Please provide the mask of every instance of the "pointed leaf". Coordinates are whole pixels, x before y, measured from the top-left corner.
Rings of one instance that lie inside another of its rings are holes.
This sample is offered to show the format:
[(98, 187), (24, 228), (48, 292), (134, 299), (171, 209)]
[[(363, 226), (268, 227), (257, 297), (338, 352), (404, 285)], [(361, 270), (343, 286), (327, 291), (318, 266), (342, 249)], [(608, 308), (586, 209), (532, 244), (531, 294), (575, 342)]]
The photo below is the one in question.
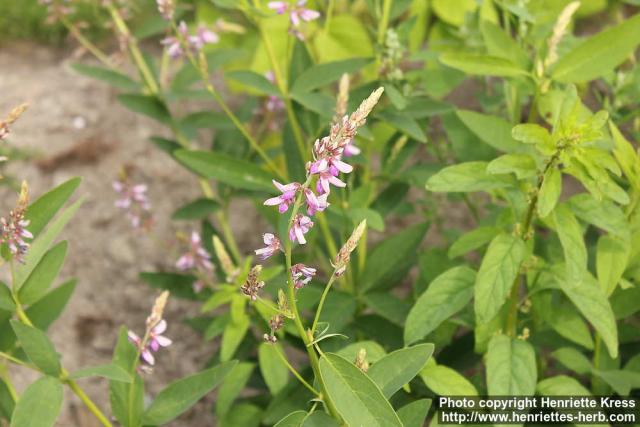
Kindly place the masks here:
[(474, 161), (470, 162), (462, 163), (451, 166), (445, 167), (429, 178), (426, 186), (427, 190), (437, 192), (464, 192), (487, 191), (506, 187), (510, 185), (509, 181), (497, 176), (494, 176), (487, 173), (487, 162)]
[(530, 343), (503, 335), (496, 335), (490, 340), (486, 358), (487, 386), (489, 395), (496, 396), (512, 395), (517, 396), (534, 395), (537, 379), (537, 372), (535, 352)]
[(64, 262), (67, 252), (67, 241), (62, 241), (48, 251), (42, 258), (21, 287), (18, 294), (20, 302), (23, 304), (28, 305), (36, 301), (44, 295), (51, 284), (57, 276)]
[(467, 110), (457, 110), (456, 113), (462, 122), (479, 138), (487, 144), (505, 153), (511, 153), (521, 151), (521, 144), (512, 137), (512, 125), (508, 122), (500, 117), (489, 115)]
[(24, 391), (17, 404), (13, 413), (10, 426), (13, 427), (53, 427), (61, 410), (63, 399), (63, 385), (55, 378), (45, 376), (33, 383)]
[(395, 393), (419, 374), (433, 353), (434, 349), (434, 344), (422, 344), (397, 350), (385, 356), (372, 365), (367, 374), (378, 386), (382, 392), (385, 398), (389, 399)]
[(68, 200), (77, 188), (81, 182), (81, 178), (74, 178), (67, 181), (55, 188), (42, 195), (29, 206), (25, 219), (30, 221), (28, 229), (33, 235), (37, 237), (47, 224), (55, 215), (59, 210)]
[(11, 326), (27, 356), (31, 362), (46, 374), (56, 377), (60, 375), (61, 369), (58, 353), (54, 349), (53, 345), (45, 333), (33, 327), (21, 323), (17, 321), (11, 321)]
[(112, 364), (105, 364), (92, 367), (84, 368), (74, 372), (68, 377), (75, 379), (90, 377), (100, 377), (120, 382), (131, 383), (133, 380), (132, 376), (120, 366)]
[(272, 395), (275, 395), (285, 387), (288, 382), (289, 371), (277, 353), (281, 351), (279, 344), (272, 344), (264, 342), (260, 344), (258, 351), (258, 357), (260, 370), (265, 381)]

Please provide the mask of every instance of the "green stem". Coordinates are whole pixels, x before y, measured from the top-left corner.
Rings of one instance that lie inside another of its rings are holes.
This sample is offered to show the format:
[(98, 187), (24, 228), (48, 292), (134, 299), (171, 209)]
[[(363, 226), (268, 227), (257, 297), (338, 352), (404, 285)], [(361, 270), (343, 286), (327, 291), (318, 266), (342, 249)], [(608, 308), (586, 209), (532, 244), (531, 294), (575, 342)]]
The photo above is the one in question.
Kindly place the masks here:
[(84, 391), (74, 380), (66, 380), (65, 382), (78, 398), (82, 401), (89, 410), (98, 420), (103, 426), (108, 427), (113, 427), (111, 423)]
[(83, 35), (79, 29), (72, 24), (64, 16), (60, 16), (60, 21), (63, 25), (83, 47), (93, 55), (104, 65), (113, 70), (113, 65), (106, 54), (104, 53), (96, 46)]
[(276, 352), (283, 363), (290, 371), (301, 383), (303, 385), (316, 396), (320, 398), (321, 394), (307, 382), (289, 362), (284, 354), (280, 350), (279, 348), (276, 348)]
[(329, 33), (330, 29), (331, 20), (332, 18), (335, 5), (335, 0), (329, 0), (327, 9), (326, 14), (324, 30), (327, 33)]
[(388, 26), (391, 7), (391, 0), (383, 0), (383, 5), (382, 16), (379, 22), (378, 28), (377, 41), (379, 45), (382, 45), (384, 42), (387, 29)]
[(311, 330), (311, 336), (314, 336), (315, 331), (320, 318), (324, 303), (330, 289), (336, 278), (335, 271), (334, 272), (327, 283), (324, 289), (320, 299), (312, 325)]

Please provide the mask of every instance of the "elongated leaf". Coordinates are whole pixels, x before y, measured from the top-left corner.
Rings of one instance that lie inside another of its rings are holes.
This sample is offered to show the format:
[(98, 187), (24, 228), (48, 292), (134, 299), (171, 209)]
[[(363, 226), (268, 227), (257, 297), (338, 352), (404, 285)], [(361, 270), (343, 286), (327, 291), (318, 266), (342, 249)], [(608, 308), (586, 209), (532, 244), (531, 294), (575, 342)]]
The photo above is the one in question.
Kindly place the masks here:
[(233, 187), (251, 190), (261, 190), (273, 192), (274, 188), (271, 181), (272, 177), (269, 173), (252, 163), (217, 152), (179, 150), (174, 153), (177, 159), (186, 166), (195, 172), (208, 179), (215, 179)]
[(516, 395), (526, 396), (534, 394), (537, 381), (537, 372), (535, 352), (530, 343), (503, 335), (494, 335), (489, 344), (486, 361), (487, 381), (488, 393), (493, 396)]
[(294, 82), (290, 92), (308, 92), (337, 80), (345, 73), (352, 74), (360, 69), (371, 61), (367, 58), (354, 58), (345, 60), (326, 63), (312, 66), (304, 71)]
[(590, 81), (611, 71), (625, 60), (635, 49), (640, 42), (640, 14), (637, 14), (614, 27), (601, 32), (591, 37), (559, 59), (553, 68), (551, 75), (554, 80), (566, 83), (576, 83)]
[(306, 417), (301, 427), (338, 427), (341, 425), (323, 411), (316, 411)]
[(118, 96), (118, 100), (126, 107), (134, 112), (139, 113), (154, 119), (164, 124), (169, 123), (173, 120), (169, 111), (164, 103), (156, 97), (151, 95), (131, 94), (122, 94)]
[(487, 162), (473, 161), (445, 167), (429, 178), (426, 186), (427, 190), (437, 192), (464, 192), (487, 191), (509, 186), (509, 181), (497, 176), (494, 176), (487, 173)]
[(427, 387), (432, 390), (435, 394), (442, 396), (477, 396), (478, 393), (475, 387), (465, 377), (449, 367), (443, 365), (439, 365), (431, 358), (425, 367), (421, 372), (420, 375)]
[(179, 380), (172, 383), (163, 390), (162, 390), (143, 414), (143, 423), (150, 425), (161, 425), (169, 422), (173, 420), (192, 406), (205, 395), (215, 388), (229, 373), (237, 363), (236, 361), (230, 361), (188, 377)]
[(62, 241), (55, 246), (46, 253), (28, 277), (19, 290), (19, 299), (22, 304), (28, 305), (36, 301), (45, 294), (47, 290), (58, 274), (63, 264), (67, 251), (67, 241)]
[(255, 363), (245, 362), (240, 362), (235, 365), (231, 371), (225, 378), (220, 387), (217, 398), (215, 407), (216, 409), (216, 415), (219, 417), (224, 417), (234, 407), (234, 401), (238, 398), (250, 379), (255, 367)]
[(308, 414), (304, 411), (294, 411), (276, 423), (274, 427), (301, 427)]
[(492, 240), (483, 259), (476, 278), (475, 287), (475, 312), (479, 323), (486, 324), (497, 314), (508, 297), (514, 282), (519, 273), (519, 268), (526, 255), (526, 248), (522, 239), (509, 234), (500, 234)]
[(556, 205), (560, 196), (562, 189), (562, 178), (561, 173), (557, 168), (553, 167), (545, 172), (539, 194), (538, 195), (538, 202), (536, 207), (538, 214), (541, 218), (544, 218), (552, 212)]
[(377, 116), (398, 130), (419, 141), (425, 143), (427, 142), (427, 137), (423, 129), (422, 129), (417, 121), (400, 112), (388, 111), (377, 112)]
[(398, 271), (402, 271), (410, 265), (415, 256), (417, 250), (429, 226), (425, 223), (408, 228), (386, 239), (372, 250), (371, 254), (368, 258), (366, 266), (361, 278), (361, 286), (360, 290), (365, 291), (373, 289), (380, 284), (395, 280), (397, 281), (401, 276), (397, 276)]
[(25, 257), (25, 263), (18, 266), (15, 273), (17, 285), (20, 287), (38, 264), (46, 252), (66, 225), (76, 213), (84, 199), (80, 199), (64, 210), (49, 226), (41, 235), (37, 237), (31, 246), (29, 251)]
[(258, 357), (260, 370), (265, 381), (272, 395), (275, 395), (285, 387), (288, 381), (289, 372), (286, 366), (283, 362), (278, 354), (281, 350), (278, 344), (261, 343), (258, 350)]
[(107, 68), (92, 66), (80, 63), (76, 63), (71, 65), (74, 70), (83, 75), (100, 80), (104, 81), (111, 85), (120, 89), (135, 91), (139, 89), (140, 87), (139, 83), (135, 81), (123, 74)]
[(625, 240), (607, 235), (604, 235), (599, 238), (597, 245), (596, 270), (599, 283), (606, 295), (611, 295), (616, 288), (623, 275), (627, 265), (631, 251), (630, 243)]
[(542, 380), (538, 383), (536, 388), (539, 394), (545, 396), (569, 396), (573, 395), (578, 396), (590, 396), (589, 391), (576, 379), (563, 375), (559, 375)]
[(568, 201), (569, 206), (576, 216), (584, 221), (619, 237), (628, 238), (629, 234), (629, 227), (627, 223), (625, 215), (621, 208), (609, 200), (598, 200), (589, 194), (580, 194), (570, 198)]
[(173, 213), (172, 218), (178, 220), (198, 220), (203, 219), (220, 208), (220, 204), (212, 199), (204, 198), (200, 198), (181, 207)]
[(373, 427), (377, 426), (384, 427), (397, 426), (402, 427), (402, 423), (390, 404), (385, 398), (380, 390), (372, 380), (354, 365), (340, 356), (330, 353), (325, 353), (320, 360), (319, 368), (328, 395), (340, 415), (348, 425), (364, 425)]
[(563, 347), (553, 352), (552, 354), (554, 358), (567, 368), (581, 375), (586, 375), (590, 374), (593, 368), (591, 363), (585, 355), (576, 349), (571, 347)]
[(468, 74), (475, 75), (483, 75), (505, 77), (525, 76), (529, 72), (518, 65), (508, 60), (503, 58), (485, 55), (462, 53), (446, 53), (440, 56), (440, 61), (447, 66), (460, 70)]
[(50, 341), (45, 333), (35, 328), (21, 323), (17, 321), (11, 321), (11, 326), (27, 356), (31, 362), (46, 374), (56, 377), (60, 374), (61, 369), (59, 357)]
[(12, 312), (14, 311), (16, 307), (11, 291), (8, 286), (4, 283), (0, 281), (0, 310), (6, 310)]
[(432, 403), (432, 399), (421, 399), (410, 403), (400, 408), (397, 412), (402, 422), (404, 427), (423, 427)]
[(132, 376), (120, 366), (112, 364), (106, 364), (85, 368), (74, 372), (68, 377), (75, 379), (90, 377), (100, 377), (115, 381), (125, 382), (130, 384), (133, 380)]
[(448, 251), (448, 257), (451, 259), (467, 254), (467, 253), (479, 248), (490, 242), (500, 231), (500, 229), (496, 227), (479, 227), (459, 237), (450, 247)]
[(193, 300), (197, 300), (201, 297), (193, 290), (193, 284), (196, 280), (196, 276), (165, 272), (140, 272), (140, 279), (145, 282), (153, 288), (170, 291), (171, 295), (181, 298)]
[(77, 188), (81, 182), (81, 178), (73, 178), (42, 195), (30, 205), (25, 218), (30, 221), (28, 229), (33, 235), (37, 237), (47, 224), (68, 200)]
[(434, 349), (434, 344), (421, 344), (414, 346), (397, 350), (387, 355), (375, 363), (368, 371), (368, 375), (378, 386), (382, 392), (385, 398), (389, 399), (396, 392), (420, 373), (433, 353)]
[(51, 324), (60, 316), (72, 295), (77, 282), (74, 278), (66, 282), (49, 292), (26, 310), (27, 315), (35, 326), (41, 330), (46, 331)]
[(483, 19), (480, 24), (481, 31), (485, 44), (490, 55), (506, 59), (526, 69), (529, 67), (530, 63), (527, 53), (522, 48), (510, 35), (497, 25), (493, 23)]
[(8, 421), (7, 422), (11, 420), (11, 417), (15, 407), (15, 403), (16, 403), (7, 383), (2, 379), (0, 379), (0, 419), (4, 419)]
[[(109, 395), (112, 411), (119, 423), (125, 427), (138, 427), (144, 410), (144, 385), (139, 375), (134, 373), (133, 383), (109, 380)], [(119, 330), (117, 343), (114, 349), (112, 360), (112, 364), (119, 367), (125, 371), (131, 374), (137, 354), (136, 349), (128, 339), (128, 332), (127, 328), (123, 326)]]
[(459, 266), (448, 270), (433, 280), (427, 289), (418, 299), (407, 317), (404, 333), (405, 344), (411, 344), (425, 337), (439, 326), (443, 322), (466, 306), (473, 296), (476, 274), (471, 268)]
[(495, 159), (487, 165), (487, 172), (491, 174), (503, 174), (514, 173), (518, 179), (523, 179), (532, 177), (537, 174), (536, 162), (532, 157), (526, 154), (515, 153), (513, 154), (506, 154)]
[(368, 307), (372, 309), (376, 313), (399, 326), (403, 326), (407, 315), (411, 306), (405, 301), (387, 292), (376, 292), (367, 294), (364, 296), (364, 300)]
[(618, 332), (614, 314), (606, 294), (600, 287), (596, 279), (586, 271), (584, 276), (578, 284), (565, 280), (561, 281), (561, 286), (563, 291), (569, 298), (582, 314), (594, 327), (600, 334), (612, 358), (616, 358), (618, 354)]
[(574, 282), (579, 282), (582, 278), (587, 267), (587, 252), (583, 237), (582, 228), (573, 214), (566, 205), (558, 205), (552, 214), (556, 225), (556, 230), (562, 246), (567, 270), (567, 280)]
[(243, 84), (252, 89), (256, 90), (261, 93), (273, 96), (279, 96), (280, 94), (278, 90), (273, 83), (272, 83), (263, 75), (247, 70), (237, 70), (226, 73), (226, 76)]
[(462, 122), (479, 138), (487, 144), (503, 152), (510, 153), (521, 151), (522, 147), (512, 136), (512, 125), (505, 120), (499, 117), (479, 113), (467, 110), (457, 110), (456, 113)]
[(45, 376), (30, 385), (21, 396), (14, 410), (10, 426), (13, 427), (53, 427), (60, 412), (63, 400), (63, 385), (55, 378)]

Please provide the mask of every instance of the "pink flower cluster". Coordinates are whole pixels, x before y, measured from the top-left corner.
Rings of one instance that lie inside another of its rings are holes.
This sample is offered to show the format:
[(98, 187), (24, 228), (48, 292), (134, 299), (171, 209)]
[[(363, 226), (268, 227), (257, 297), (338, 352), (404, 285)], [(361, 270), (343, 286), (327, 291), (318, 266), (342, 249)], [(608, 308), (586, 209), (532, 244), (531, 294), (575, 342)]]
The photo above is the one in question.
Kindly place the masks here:
[(16, 261), (20, 262), (24, 262), (24, 257), (30, 245), (24, 241), (25, 238), (32, 239), (34, 235), (25, 228), (30, 224), (30, 221), (24, 219), (25, 209), (18, 208), (10, 212), (9, 220), (5, 219), (4, 217), (0, 218), (0, 242), (7, 244), (10, 251)]
[(124, 210), (131, 223), (134, 228), (150, 228), (153, 222), (151, 211), (151, 204), (148, 198), (147, 193), (148, 187), (144, 184), (132, 184), (124, 180), (117, 180), (112, 183), (112, 187), (119, 197), (114, 204), (117, 208)]
[(181, 256), (176, 262), (176, 268), (182, 271), (194, 270), (199, 278), (193, 285), (194, 290), (198, 292), (204, 288), (204, 282), (202, 277), (211, 275), (215, 267), (211, 261), (211, 256), (203, 246), (200, 235), (196, 232), (192, 231), (189, 241), (189, 250)]
[(129, 341), (133, 343), (139, 349), (141, 360), (150, 366), (154, 366), (155, 362), (154, 352), (158, 352), (161, 347), (167, 347), (172, 344), (172, 340), (162, 335), (167, 330), (167, 324), (164, 319), (159, 321), (156, 325), (149, 330), (147, 342), (143, 343), (141, 338), (132, 331), (128, 332)]
[(185, 48), (192, 52), (199, 52), (206, 44), (214, 44), (219, 42), (219, 38), (218, 34), (201, 24), (197, 27), (195, 35), (190, 34), (187, 24), (183, 21), (178, 24), (177, 35), (167, 37), (161, 41), (162, 45), (166, 46), (167, 52), (169, 56), (175, 59), (185, 55)]
[(300, 40), (304, 40), (304, 36), (298, 29), (302, 21), (309, 22), (319, 18), (321, 14), (317, 11), (305, 8), (307, 0), (298, 0), (293, 3), (289, 3), (285, 1), (272, 1), (268, 3), (268, 8), (275, 10), (277, 14), (283, 14), (288, 13), (291, 25), (289, 32)]

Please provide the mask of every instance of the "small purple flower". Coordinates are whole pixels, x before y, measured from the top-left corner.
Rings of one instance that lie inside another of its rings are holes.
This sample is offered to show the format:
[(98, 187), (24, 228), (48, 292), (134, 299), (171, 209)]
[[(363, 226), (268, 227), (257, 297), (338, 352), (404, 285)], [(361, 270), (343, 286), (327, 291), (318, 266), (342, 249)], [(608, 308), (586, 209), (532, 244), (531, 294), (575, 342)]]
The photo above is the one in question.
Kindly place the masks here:
[(184, 50), (183, 41), (186, 41), (188, 50), (189, 48), (196, 52), (202, 49), (207, 44), (214, 44), (219, 42), (219, 38), (218, 34), (201, 24), (198, 26), (194, 35), (190, 35), (187, 25), (184, 21), (181, 21), (178, 26), (178, 34), (175, 36), (171, 36), (167, 37), (161, 41), (161, 44), (165, 46), (170, 57), (175, 59), (180, 57), (185, 53)]
[(304, 236), (311, 228), (314, 224), (308, 216), (297, 214), (289, 231), (289, 237), (291, 241), (297, 241), (301, 244), (307, 244)]
[(272, 256), (277, 252), (282, 250), (282, 246), (280, 241), (274, 234), (270, 233), (265, 233), (263, 236), (263, 240), (266, 247), (256, 250), (255, 251), (256, 255), (260, 257), (263, 260), (265, 260)]
[(183, 254), (176, 262), (176, 267), (181, 270), (187, 270), (195, 268), (207, 271), (213, 271), (213, 266), (210, 254), (203, 248), (200, 235), (197, 232), (193, 231), (190, 238), (190, 247), (187, 253)]
[(9, 249), (16, 261), (23, 263), (25, 254), (30, 246), (31, 245), (23, 240), (26, 239), (33, 239), (34, 235), (25, 228), (30, 225), (30, 221), (23, 219), (24, 214), (18, 210), (10, 212), (10, 219), (7, 221), (4, 217), (0, 219), (0, 241), (7, 244)]
[(268, 8), (275, 10), (277, 14), (283, 14), (287, 11), (289, 6), (288, 2), (284, 1), (272, 1), (268, 3)]
[(301, 185), (299, 183), (295, 182), (283, 185), (277, 181), (271, 180), (277, 189), (283, 193), (279, 196), (268, 199), (264, 203), (264, 205), (269, 206), (274, 206), (278, 205), (280, 214), (286, 212), (291, 204), (295, 201), (296, 193), (300, 189)]
[(293, 26), (299, 26), (301, 20), (307, 22), (317, 19), (320, 15), (320, 13), (314, 10), (304, 8), (307, 0), (299, 0), (294, 4), (290, 4), (284, 1), (273, 1), (268, 3), (268, 8), (275, 10), (279, 14), (283, 14), (289, 11), (289, 18)]
[(338, 173), (336, 169), (326, 169), (325, 171), (318, 173), (319, 177), (316, 186), (316, 191), (320, 194), (328, 194), (330, 191), (330, 185), (334, 185), (336, 187), (343, 188), (347, 185), (337, 177)]
[(303, 287), (309, 283), (316, 273), (316, 269), (305, 265), (300, 263), (291, 266), (291, 273), (293, 278), (294, 284), (295, 289), (299, 289)]
[(327, 197), (328, 197), (328, 193), (321, 194), (320, 196), (316, 196), (311, 189), (305, 188), (304, 193), (307, 205), (307, 211), (308, 215), (313, 216), (317, 212), (321, 212), (325, 210), (328, 206)]
[(153, 221), (150, 213), (151, 205), (147, 196), (147, 186), (143, 184), (132, 185), (124, 180), (120, 180), (112, 182), (112, 187), (120, 197), (114, 204), (116, 207), (125, 210), (134, 228), (139, 228), (143, 225), (147, 226), (151, 226)]
[(142, 361), (151, 366), (155, 365), (155, 358), (152, 352), (158, 352), (161, 347), (167, 347), (172, 344), (172, 340), (162, 335), (166, 331), (167, 325), (166, 321), (162, 319), (153, 327), (149, 330), (148, 335), (147, 342), (143, 343), (140, 337), (132, 331), (128, 331), (128, 339), (140, 350), (140, 357)]
[(352, 139), (344, 148), (343, 155), (346, 157), (351, 157), (360, 154), (361, 152), (360, 148), (356, 146)]

